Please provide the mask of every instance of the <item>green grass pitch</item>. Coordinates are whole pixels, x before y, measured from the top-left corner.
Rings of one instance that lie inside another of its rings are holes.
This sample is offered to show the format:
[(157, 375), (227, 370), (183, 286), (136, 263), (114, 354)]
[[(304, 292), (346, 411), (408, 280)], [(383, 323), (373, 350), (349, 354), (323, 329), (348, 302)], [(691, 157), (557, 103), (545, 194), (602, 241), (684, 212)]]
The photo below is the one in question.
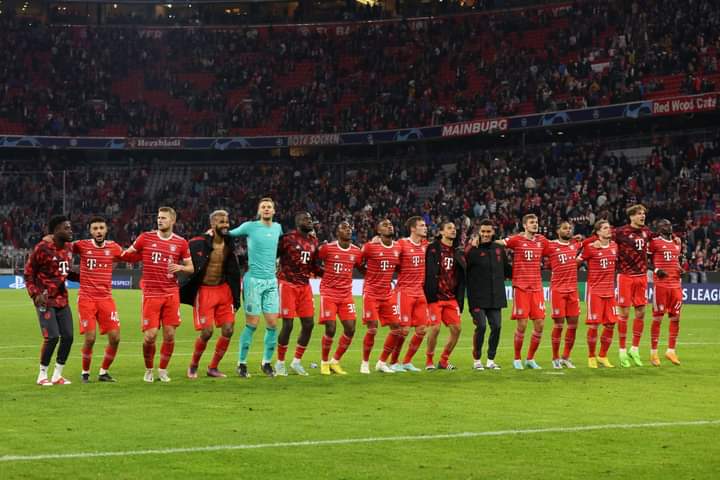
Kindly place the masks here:
[[(593, 371), (586, 367), (585, 327), (580, 327), (573, 356), (577, 370), (551, 370), (549, 322), (537, 357), (543, 371), (512, 371), (512, 325), (506, 309), (498, 358), (502, 371), (471, 371), (472, 325), (466, 313), (460, 342), (451, 360), (459, 367), (458, 371), (364, 376), (358, 372), (364, 326), (358, 325), (356, 338), (343, 362), (348, 376), (321, 377), (317, 368), (307, 377), (238, 379), (234, 374), (237, 351), (236, 338), (220, 367), (229, 378), (188, 380), (184, 376), (194, 340), (190, 308), (185, 308), (170, 371), (173, 381), (168, 384), (144, 384), (139, 325), (140, 294), (136, 291), (115, 291), (123, 327), (119, 355), (111, 370), (118, 384), (79, 384), (81, 339), (78, 335), (65, 373), (74, 384), (43, 389), (35, 385), (40, 335), (31, 303), (24, 291), (0, 291), (0, 479), (61, 477), (66, 478), (353, 478), (482, 479), (610, 478), (655, 479), (716, 478), (720, 468), (720, 383), (718, 374), (720, 339), (720, 307), (687, 305), (683, 311), (678, 352), (683, 363), (679, 368), (664, 360), (661, 368), (650, 367)], [(303, 363), (318, 362), (321, 329), (318, 325)], [(258, 329), (250, 358), (252, 372), (257, 372), (261, 353), (262, 329)], [(93, 378), (97, 372), (106, 340), (99, 336), (93, 363)], [(649, 350), (649, 308), (641, 352), (646, 360)], [(380, 330), (370, 365), (375, 364), (386, 330)], [(203, 356), (201, 373), (211, 357), (214, 341)], [(667, 323), (665, 319), (660, 351), (666, 347)], [(618, 359), (615, 339), (609, 358)], [(243, 314), (239, 315), (235, 337), (243, 325)], [(297, 326), (288, 353), (293, 352)], [(422, 364), (422, 349), (415, 363)]]

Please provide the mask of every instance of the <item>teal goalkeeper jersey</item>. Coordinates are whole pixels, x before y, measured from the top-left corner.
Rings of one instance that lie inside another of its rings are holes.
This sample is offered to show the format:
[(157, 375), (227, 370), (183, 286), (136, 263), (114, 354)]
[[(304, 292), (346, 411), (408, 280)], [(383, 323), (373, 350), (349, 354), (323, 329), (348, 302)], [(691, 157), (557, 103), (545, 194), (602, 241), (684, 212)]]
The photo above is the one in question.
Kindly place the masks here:
[(271, 226), (267, 226), (259, 220), (245, 222), (238, 227), (229, 231), (230, 237), (238, 237), (243, 236), (247, 237), (249, 267), (247, 275), (253, 278), (260, 279), (272, 279), (276, 277), (276, 259), (278, 242), (282, 232), (281, 224), (273, 222)]

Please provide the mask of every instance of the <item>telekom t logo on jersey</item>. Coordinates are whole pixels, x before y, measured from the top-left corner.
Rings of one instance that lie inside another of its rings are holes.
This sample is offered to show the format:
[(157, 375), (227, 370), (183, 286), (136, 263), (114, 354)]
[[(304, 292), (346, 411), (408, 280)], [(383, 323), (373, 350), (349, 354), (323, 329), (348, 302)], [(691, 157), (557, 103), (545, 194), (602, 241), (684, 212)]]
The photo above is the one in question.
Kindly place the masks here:
[(95, 268), (97, 266), (97, 262), (96, 259), (95, 259), (89, 258), (91, 259), (87, 259), (86, 264), (87, 268), (91, 270)]
[(533, 258), (533, 251), (531, 250), (525, 250), (524, 252), (524, 256), (527, 261), (531, 261)]
[(412, 261), (413, 266), (418, 267), (420, 263), (420, 257), (418, 256), (413, 256), (411, 261)]
[(333, 265), (333, 269), (335, 273), (341, 273), (342, 269), (342, 264), (340, 263), (334, 263)]
[(454, 260), (452, 257), (448, 257), (444, 259), (444, 266), (445, 270), (451, 270), (453, 266), (454, 262)]
[(566, 254), (562, 253), (558, 255), (558, 260), (561, 264), (565, 264), (568, 260), (568, 256)]
[(668, 261), (672, 260), (672, 252), (665, 250), (667, 251), (663, 251), (663, 256), (666, 261)]
[(151, 254), (151, 258), (153, 262), (154, 263), (158, 263), (160, 262), (162, 258), (162, 254), (159, 252), (152, 252)]
[(640, 251), (644, 248), (645, 242), (645, 240), (643, 239), (637, 239), (636, 238), (635, 243), (636, 250)]
[(387, 260), (381, 260), (380, 262), (380, 266), (381, 270), (385, 271), (389, 269), (390, 267), (390, 262)]
[(58, 267), (62, 275), (67, 275), (69, 271), (69, 262), (67, 261), (59, 261), (58, 263)]
[(309, 251), (301, 251), (300, 254), (300, 259), (303, 264), (307, 264), (309, 262), (310, 258), (311, 255)]
[(607, 269), (609, 264), (609, 260), (606, 258), (601, 258), (599, 262), (602, 269)]

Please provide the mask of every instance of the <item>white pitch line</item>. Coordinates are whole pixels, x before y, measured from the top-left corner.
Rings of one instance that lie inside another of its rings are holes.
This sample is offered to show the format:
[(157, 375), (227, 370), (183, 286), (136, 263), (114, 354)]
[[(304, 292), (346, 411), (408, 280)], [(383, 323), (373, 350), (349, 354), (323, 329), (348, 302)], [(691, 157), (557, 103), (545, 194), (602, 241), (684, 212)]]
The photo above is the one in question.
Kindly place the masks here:
[(464, 432), (441, 434), (380, 437), (352, 438), (328, 440), (315, 440), (251, 444), (220, 445), (197, 447), (97, 452), (85, 452), (54, 454), (20, 455), (8, 455), (0, 456), (0, 462), (10, 462), (71, 459), (82, 458), (117, 457), (207, 452), (277, 448), (338, 445), (407, 441), (423, 441), (462, 438), (471, 438), (556, 433), (582, 432), (604, 430), (627, 429), (662, 428), (720, 425), (720, 420), (700, 420), (696, 421), (660, 422), (629, 424), (613, 424), (542, 428), (532, 429), (519, 429), (477, 432)]

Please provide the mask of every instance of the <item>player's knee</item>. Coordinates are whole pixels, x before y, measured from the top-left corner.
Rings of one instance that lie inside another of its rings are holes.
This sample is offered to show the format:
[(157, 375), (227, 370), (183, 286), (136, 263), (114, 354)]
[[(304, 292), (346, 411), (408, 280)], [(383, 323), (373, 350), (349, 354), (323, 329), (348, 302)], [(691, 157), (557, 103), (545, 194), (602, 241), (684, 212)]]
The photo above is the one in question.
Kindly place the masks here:
[(69, 335), (64, 335), (60, 337), (60, 340), (61, 344), (65, 344), (66, 345), (72, 344), (74, 340), (74, 336), (71, 334)]
[(50, 336), (46, 337), (45, 342), (46, 343), (48, 347), (53, 348), (56, 346), (60, 339), (60, 337), (58, 336)]
[(227, 323), (222, 326), (221, 333), (221, 335), (227, 338), (231, 338), (233, 336), (234, 332), (234, 325), (230, 323)]
[(400, 332), (402, 336), (407, 336), (409, 333), (409, 328), (404, 326), (400, 328)]
[(207, 342), (212, 337), (213, 333), (213, 332), (212, 328), (206, 328), (200, 331), (200, 337), (203, 341)]
[(371, 336), (375, 336), (377, 333), (377, 328), (371, 327), (367, 329), (367, 334)]
[(353, 325), (345, 325), (343, 331), (344, 335), (348, 337), (353, 337), (355, 333), (355, 326)]
[(450, 334), (456, 337), (460, 335), (461, 331), (461, 326), (458, 324), (453, 324), (449, 326)]
[(311, 332), (314, 328), (314, 323), (312, 319), (308, 320), (310, 321), (302, 320), (301, 325), (301, 327), (302, 331), (307, 332)]
[(334, 337), (336, 331), (336, 327), (334, 323), (335, 322), (329, 322), (325, 324), (325, 336), (330, 337)]

